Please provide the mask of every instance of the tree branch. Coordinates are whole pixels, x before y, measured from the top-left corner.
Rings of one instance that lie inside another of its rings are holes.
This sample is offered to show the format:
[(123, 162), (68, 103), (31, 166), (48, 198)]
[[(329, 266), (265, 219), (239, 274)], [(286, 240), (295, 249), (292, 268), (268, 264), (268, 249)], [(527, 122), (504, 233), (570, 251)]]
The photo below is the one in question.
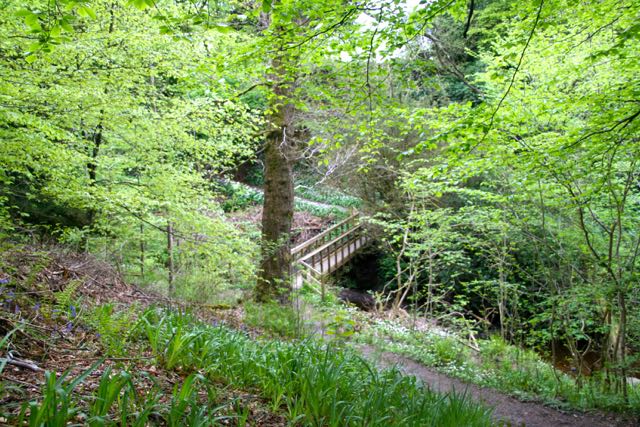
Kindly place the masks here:
[(472, 18), (474, 11), (474, 5), (475, 1), (474, 0), (470, 0), (468, 11), (467, 19), (463, 33), (463, 38), (467, 39), (467, 35), (471, 25)]
[(582, 142), (594, 136), (609, 133), (615, 131), (618, 127), (622, 125), (622, 126), (619, 130), (623, 130), (637, 118), (640, 117), (640, 110), (639, 110), (629, 116), (618, 121), (612, 126), (608, 128), (602, 129), (588, 133), (588, 134), (565, 146), (562, 148), (565, 149), (572, 148)]

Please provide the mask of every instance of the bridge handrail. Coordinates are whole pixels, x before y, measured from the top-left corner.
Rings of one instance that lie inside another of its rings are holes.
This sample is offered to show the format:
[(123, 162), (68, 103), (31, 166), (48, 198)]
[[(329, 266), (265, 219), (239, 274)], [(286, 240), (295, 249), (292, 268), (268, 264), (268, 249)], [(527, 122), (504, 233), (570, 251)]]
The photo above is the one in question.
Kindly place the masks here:
[[(320, 254), (340, 242), (346, 237), (350, 236), (352, 234), (356, 231), (360, 229), (360, 224), (358, 226), (351, 228), (347, 231), (331, 241), (316, 249), (306, 254), (297, 260), (299, 262), (303, 262), (306, 264), (306, 260), (315, 258), (315, 256)], [(331, 254), (329, 253), (327, 256)]]
[[(345, 225), (351, 225), (346, 231), (353, 228), (359, 226), (353, 221), (359, 217), (359, 213), (355, 212), (354, 214), (342, 221), (332, 226), (319, 234), (295, 247), (291, 251), (292, 256), (295, 262), (305, 256), (304, 251), (308, 249), (313, 250), (315, 244), (320, 241), (326, 239), (333, 232), (341, 227)], [(304, 254), (297, 255), (302, 252)]]
[(301, 261), (298, 262), (303, 265), (305, 269), (306, 268), (309, 269), (312, 273), (317, 275), (321, 275), (322, 273), (306, 262), (301, 260)]
[[(322, 277), (329, 274), (351, 257), (358, 248), (358, 241), (361, 246), (367, 242), (367, 236), (361, 232), (363, 227), (358, 219), (360, 214), (356, 211), (351, 216), (292, 249), (293, 267), (296, 279), (293, 286), (301, 286), (300, 281), (304, 284), (305, 278), (309, 285), (314, 284), (320, 286), (320, 292), (323, 302), (325, 299), (325, 282)], [(316, 261), (319, 261), (319, 271), (316, 267)], [(332, 266), (332, 256), (334, 261)], [(325, 259), (327, 264), (325, 269)]]
[[(306, 280), (308, 287), (320, 295), (323, 300), (325, 299), (325, 284), (322, 278), (322, 273), (317, 270), (313, 267), (304, 261), (300, 261), (299, 264), (304, 268), (300, 272), (300, 274), (303, 274), (303, 280), (307, 279)], [(318, 287), (320, 289), (315, 289), (314, 285)]]

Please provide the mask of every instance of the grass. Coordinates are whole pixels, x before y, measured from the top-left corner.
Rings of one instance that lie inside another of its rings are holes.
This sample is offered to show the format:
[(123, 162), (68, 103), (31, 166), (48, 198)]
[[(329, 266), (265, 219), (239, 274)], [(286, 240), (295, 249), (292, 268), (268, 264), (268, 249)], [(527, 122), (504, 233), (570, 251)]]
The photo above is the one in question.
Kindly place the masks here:
[(275, 302), (263, 304), (258, 304), (250, 301), (244, 302), (244, 322), (247, 326), (261, 330), (275, 337), (282, 337), (293, 338), (300, 337), (303, 333), (298, 315), (290, 306), (283, 306)]
[(322, 218), (334, 218), (338, 220), (348, 217), (350, 213), (346, 210), (338, 206), (319, 206), (304, 200), (295, 200), (295, 210), (300, 211), (307, 212), (315, 216)]
[[(235, 425), (256, 422), (256, 411), (291, 425), (320, 426), (428, 426), (491, 426), (490, 410), (459, 395), (434, 393), (396, 370), (380, 371), (338, 341), (336, 345), (315, 339), (295, 339), (293, 311), (279, 306), (248, 306), (248, 323), (270, 328), (276, 336), (288, 336), (286, 341), (276, 338), (251, 339), (246, 333), (212, 323), (206, 323), (188, 314), (158, 308), (121, 310), (116, 303), (93, 306), (77, 298), (91, 298), (75, 288), (45, 296), (17, 292), (19, 283), (10, 279), (2, 296), (2, 314), (16, 324), (27, 318), (34, 322), (33, 330), (25, 328), (1, 341), (3, 346), (19, 347), (24, 357), (30, 357), (30, 349), (38, 350), (39, 343), (46, 345), (47, 354), (73, 354), (81, 346), (107, 356), (125, 357), (127, 361), (100, 361), (73, 379), (70, 371), (60, 375), (52, 371), (46, 372), (40, 391), (34, 392), (31, 387), (15, 392), (7, 387), (4, 378), (0, 387), (11, 400), (0, 408), (0, 417), (10, 424), (31, 426), (110, 425), (219, 425), (223, 418)], [(337, 337), (351, 333), (349, 319), (334, 316), (332, 327)], [(83, 365), (83, 353), (55, 369), (59, 372), (70, 363)], [(66, 358), (52, 357), (43, 361), (46, 367)], [(48, 332), (35, 334), (41, 327)]]
[(47, 427), (66, 426), (70, 420), (74, 419), (80, 411), (73, 393), (75, 388), (91, 374), (102, 361), (100, 361), (79, 376), (72, 380), (67, 381), (68, 371), (59, 377), (54, 373), (49, 371), (45, 373), (45, 380), (42, 389), (42, 399), (38, 401), (32, 401), (24, 403), (17, 424), (22, 426), (25, 422), (28, 426), (32, 427), (49, 426)]
[(61, 427), (71, 425), (108, 426), (143, 426), (163, 424), (169, 426), (211, 426), (224, 419), (233, 418), (233, 415), (223, 415), (227, 408), (223, 405), (211, 405), (216, 399), (204, 399), (198, 394), (204, 389), (208, 391), (213, 385), (204, 377), (196, 373), (191, 374), (173, 388), (173, 394), (163, 399), (163, 391), (156, 386), (149, 390), (137, 389), (134, 379), (140, 375), (124, 370), (114, 374), (111, 368), (106, 368), (100, 378), (98, 388), (90, 395), (74, 393), (75, 389), (87, 379), (103, 362), (102, 359), (73, 380), (68, 379), (68, 371), (59, 377), (51, 372), (45, 372), (45, 381), (40, 393), (42, 397), (24, 403), (20, 414), (15, 421), (17, 425), (25, 425), (31, 427)]
[(236, 426), (249, 421), (250, 408), (238, 399), (220, 404), (217, 391), (229, 387), (257, 394), (270, 411), (286, 418), (291, 425), (320, 426), (491, 426), (490, 410), (457, 394), (441, 395), (424, 388), (413, 377), (405, 376), (396, 370), (377, 370), (352, 351), (309, 339), (286, 342), (268, 339), (257, 341), (240, 332), (223, 327), (206, 324), (187, 314), (152, 308), (144, 312), (130, 334), (152, 349), (158, 368), (174, 372), (182, 378), (168, 391), (153, 383), (149, 387), (149, 377), (145, 370), (105, 369), (96, 386), (90, 388), (92, 374), (104, 363), (99, 361), (73, 380), (68, 372), (58, 377), (55, 373), (47, 372), (39, 397), (24, 403), (20, 414), (10, 421), (19, 425), (55, 427), (76, 424), (95, 426), (127, 425), (210, 426), (231, 419)]
[(169, 332), (185, 329), (192, 338), (190, 345), (182, 346), (176, 360), (176, 366), (187, 367), (203, 373), (210, 379), (246, 389), (254, 389), (276, 409), (283, 410), (291, 422), (315, 426), (385, 425), (428, 426), (490, 425), (489, 411), (461, 396), (436, 394), (418, 384), (413, 377), (404, 376), (396, 370), (378, 371), (352, 351), (341, 349), (313, 340), (286, 342), (271, 340), (258, 342), (241, 333), (222, 327), (205, 325), (196, 321), (190, 316), (173, 313), (149, 312), (150, 319), (160, 315), (157, 328), (163, 330), (159, 348), (169, 348), (177, 335)]
[(622, 394), (611, 389), (604, 379), (598, 376), (583, 378), (583, 384), (579, 386), (572, 376), (558, 371), (550, 364), (543, 360), (537, 353), (508, 344), (498, 337), (478, 341), (479, 351), (475, 352), (465, 345), (454, 335), (444, 336), (433, 333), (411, 330), (388, 321), (379, 321), (356, 338), (380, 349), (408, 356), (426, 365), (431, 366), (448, 375), (483, 386), (487, 386), (526, 400), (541, 400), (554, 406), (570, 409), (590, 410), (595, 409), (640, 413), (640, 387), (630, 388), (628, 403), (624, 401)]

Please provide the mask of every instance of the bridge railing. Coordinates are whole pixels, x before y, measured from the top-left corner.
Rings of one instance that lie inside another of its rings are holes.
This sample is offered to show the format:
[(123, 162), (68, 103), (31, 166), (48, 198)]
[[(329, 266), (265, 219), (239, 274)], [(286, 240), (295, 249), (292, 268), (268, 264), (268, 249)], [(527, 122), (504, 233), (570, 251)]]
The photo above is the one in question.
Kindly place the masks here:
[(336, 224), (319, 234), (295, 247), (291, 251), (293, 262), (296, 262), (309, 254), (326, 245), (333, 240), (353, 229), (359, 227), (359, 213), (356, 212), (344, 220)]
[(325, 284), (322, 278), (322, 274), (311, 265), (303, 261), (299, 261), (297, 264), (297, 274), (300, 274), (302, 278), (302, 281), (307, 283), (310, 287), (313, 290), (320, 294), (323, 301), (325, 300)]
[(299, 259), (299, 262), (303, 262), (308, 265), (315, 266), (315, 268), (322, 275), (333, 272), (337, 267), (345, 262), (349, 258), (355, 250), (353, 243), (362, 237), (360, 227), (359, 225), (349, 229), (344, 233), (340, 235)]
[(313, 289), (318, 287), (323, 301), (325, 298), (325, 281), (323, 277), (332, 272), (345, 263), (368, 240), (363, 233), (359, 218), (359, 214), (356, 212), (348, 218), (338, 223), (321, 233), (292, 249), (292, 256), (294, 271), (294, 287), (300, 287), (305, 281)]

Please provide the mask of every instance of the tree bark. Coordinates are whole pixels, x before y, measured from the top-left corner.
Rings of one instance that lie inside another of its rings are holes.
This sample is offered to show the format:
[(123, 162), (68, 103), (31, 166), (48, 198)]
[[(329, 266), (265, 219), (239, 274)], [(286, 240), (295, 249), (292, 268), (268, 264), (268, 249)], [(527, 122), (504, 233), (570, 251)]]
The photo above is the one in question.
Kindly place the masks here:
[(290, 92), (289, 86), (283, 76), (283, 57), (277, 54), (272, 63), (275, 75), (274, 94), (269, 118), (270, 128), (266, 142), (265, 159), (264, 199), (262, 221), (262, 258), (256, 291), (256, 300), (264, 302), (278, 296), (286, 295), (290, 287), (291, 265), (291, 249), (290, 238), (293, 218), (294, 204), (293, 178), (291, 157), (292, 152), (290, 139), (287, 133), (293, 107), (287, 102)]

